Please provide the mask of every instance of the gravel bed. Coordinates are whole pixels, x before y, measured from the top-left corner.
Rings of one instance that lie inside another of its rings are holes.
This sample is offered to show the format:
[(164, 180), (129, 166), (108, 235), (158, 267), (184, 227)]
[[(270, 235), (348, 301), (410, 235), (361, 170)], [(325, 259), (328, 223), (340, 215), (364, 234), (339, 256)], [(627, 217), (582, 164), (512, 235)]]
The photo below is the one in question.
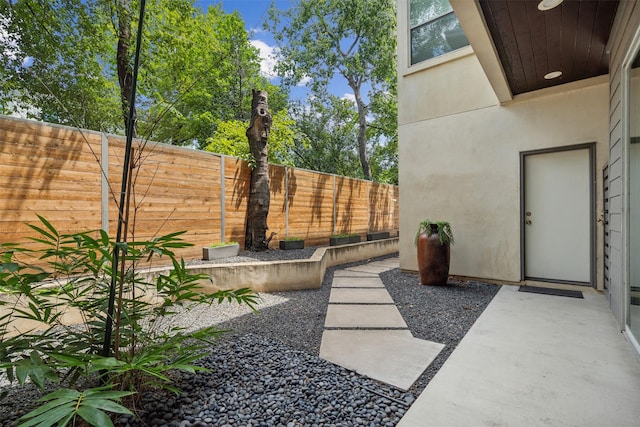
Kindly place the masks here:
[(414, 337), (444, 344), (446, 345), (436, 358), (409, 390), (417, 395), (421, 393), (462, 339), (498, 291), (501, 286), (475, 281), (462, 281), (450, 280), (446, 286), (424, 286), (419, 283), (419, 276), (395, 269), (380, 274), (382, 280)]
[[(446, 360), (498, 290), (499, 286), (476, 282), (455, 282), (443, 287), (420, 286), (418, 276), (395, 269), (382, 274), (382, 279), (414, 336), (446, 344), (445, 348), (409, 391), (405, 392), (359, 375), (322, 360), (318, 356), (334, 270), (363, 263), (354, 263), (327, 269), (321, 289), (263, 294), (258, 314), (248, 313), (245, 308), (216, 306), (191, 313), (189, 327), (214, 323), (234, 331), (226, 334), (200, 363), (211, 369), (211, 373), (175, 374), (176, 385), (184, 392), (178, 396), (160, 391), (143, 395), (138, 414), (142, 422), (123, 416), (115, 421), (117, 426), (276, 426), (395, 426), (404, 413)], [(17, 393), (12, 388), (8, 398), (0, 403), (0, 426), (15, 425), (15, 419), (25, 412), (25, 408), (38, 393), (28, 387)], [(242, 262), (247, 259), (260, 261), (309, 258), (316, 248), (290, 251), (271, 250), (259, 253), (245, 253), (216, 262)]]
[(200, 361), (201, 365), (211, 369), (211, 373), (193, 375), (178, 373), (175, 379), (184, 392), (180, 396), (164, 393), (146, 394), (142, 400), (145, 423), (130, 423), (130, 416), (116, 419), (116, 425), (151, 426), (277, 426), (350, 425), (395, 426), (414, 399), (411, 395), (368, 379), (303, 351), (294, 349), (280, 342), (251, 334), (221, 341), (209, 356)]
[(303, 259), (310, 258), (318, 247), (319, 246), (310, 246), (302, 249), (288, 250), (282, 250), (275, 248), (260, 252), (253, 252), (245, 250), (240, 250), (237, 256), (210, 260), (195, 259), (185, 260), (186, 265), (201, 264), (214, 264), (235, 263), (244, 262), (267, 261), (277, 261)]

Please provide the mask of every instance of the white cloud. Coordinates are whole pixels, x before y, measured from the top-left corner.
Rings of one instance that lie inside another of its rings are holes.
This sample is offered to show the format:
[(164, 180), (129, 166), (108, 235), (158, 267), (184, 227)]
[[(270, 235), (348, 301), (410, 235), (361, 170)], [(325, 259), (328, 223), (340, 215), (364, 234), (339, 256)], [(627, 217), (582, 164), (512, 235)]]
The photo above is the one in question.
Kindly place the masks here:
[[(279, 50), (277, 47), (268, 45), (267, 43), (261, 40), (251, 40), (250, 42), (252, 46), (258, 49), (261, 60), (261, 74), (271, 80), (277, 78), (278, 76), (275, 70), (275, 66), (279, 60)], [(307, 86), (312, 80), (310, 76), (305, 76), (295, 85), (300, 87)]]
[(349, 100), (355, 104), (356, 103), (356, 99), (354, 94), (350, 93), (346, 93), (342, 96), (342, 100), (343, 99)]
[(266, 32), (265, 30), (260, 27), (253, 27), (248, 31), (251, 37), (256, 36), (254, 35), (258, 34)]
[(295, 85), (301, 87), (305, 86), (313, 80), (311, 77), (307, 76), (305, 76)]
[(275, 66), (277, 63), (278, 48), (270, 45), (261, 40), (251, 40), (251, 45), (259, 50), (259, 54), (261, 59), (261, 71), (262, 75), (270, 79), (273, 79), (277, 77), (275, 70)]

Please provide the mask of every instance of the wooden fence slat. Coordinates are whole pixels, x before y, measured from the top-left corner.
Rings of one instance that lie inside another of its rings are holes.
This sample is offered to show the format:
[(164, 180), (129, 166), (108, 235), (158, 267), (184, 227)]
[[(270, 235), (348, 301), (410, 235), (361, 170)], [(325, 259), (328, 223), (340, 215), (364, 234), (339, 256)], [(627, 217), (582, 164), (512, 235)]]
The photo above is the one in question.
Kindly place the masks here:
[[(116, 225), (118, 196), (125, 143), (124, 138), (110, 135), (106, 136), (108, 147), (102, 148), (102, 134), (32, 121), (0, 117), (0, 243), (21, 241), (33, 248), (26, 238), (34, 233), (25, 223), (37, 223), (36, 211), (66, 233), (96, 229), (102, 224), (101, 205), (103, 191), (107, 191), (109, 231), (113, 236)], [(183, 237), (197, 247), (177, 251), (178, 255), (199, 256), (200, 246), (222, 240), (237, 241), (243, 246), (249, 186), (251, 171), (245, 161), (227, 156), (224, 161), (216, 154), (151, 142), (147, 142), (135, 172), (136, 237), (145, 238), (176, 231), (189, 230)], [(271, 164), (269, 172), (271, 180), (271, 206), (268, 218), (269, 230), (278, 233), (271, 243), (272, 247), (287, 234), (305, 239), (307, 245), (326, 244), (335, 227), (338, 232), (354, 232), (363, 235), (368, 231), (397, 230), (399, 222), (397, 186), (373, 183), (361, 180)], [(114, 194), (103, 188), (99, 161), (102, 153), (108, 153), (109, 185)], [(224, 224), (225, 236), (221, 236), (223, 217), (221, 210), (224, 201)], [(141, 143), (137, 140), (133, 146), (139, 147)]]

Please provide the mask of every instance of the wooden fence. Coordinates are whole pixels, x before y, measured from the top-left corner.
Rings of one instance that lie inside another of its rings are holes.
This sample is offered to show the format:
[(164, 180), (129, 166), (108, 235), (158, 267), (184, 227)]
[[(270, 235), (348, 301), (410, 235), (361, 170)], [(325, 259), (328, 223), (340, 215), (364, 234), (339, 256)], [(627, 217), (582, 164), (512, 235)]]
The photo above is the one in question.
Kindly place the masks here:
[[(14, 242), (30, 245), (28, 237), (35, 234), (25, 223), (37, 223), (37, 214), (42, 215), (64, 234), (102, 228), (115, 235), (125, 142), (123, 138), (96, 132), (0, 116), (0, 243)], [(178, 253), (186, 258), (201, 257), (201, 246), (221, 241), (238, 241), (243, 248), (250, 175), (250, 170), (246, 163), (236, 158), (158, 143), (137, 143), (134, 151), (135, 171), (135, 188), (133, 199), (135, 220), (134, 239), (140, 240), (187, 229), (184, 239), (196, 245)], [(271, 202), (268, 220), (269, 232), (277, 232), (270, 246), (277, 246), (279, 240), (288, 237), (303, 237), (308, 245), (325, 245), (332, 234), (389, 231), (395, 234), (399, 226), (398, 203), (398, 187), (294, 168), (270, 165)]]

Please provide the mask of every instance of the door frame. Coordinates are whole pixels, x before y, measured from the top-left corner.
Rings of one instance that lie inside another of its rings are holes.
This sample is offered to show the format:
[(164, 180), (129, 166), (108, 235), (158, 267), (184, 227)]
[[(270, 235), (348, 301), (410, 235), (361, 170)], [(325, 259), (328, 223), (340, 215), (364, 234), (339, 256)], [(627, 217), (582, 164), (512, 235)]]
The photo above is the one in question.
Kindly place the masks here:
[[(596, 276), (596, 231), (596, 178), (595, 174), (596, 164), (595, 152), (596, 142), (524, 151), (520, 151), (520, 271), (521, 281), (527, 280), (525, 273), (525, 193), (525, 160), (527, 156), (532, 155), (588, 149), (589, 155), (589, 202), (590, 242), (589, 246), (590, 278), (588, 286), (595, 288), (597, 283)], [(576, 282), (535, 278), (530, 279), (542, 282), (574, 284), (584, 286), (586, 285), (582, 282)]]

